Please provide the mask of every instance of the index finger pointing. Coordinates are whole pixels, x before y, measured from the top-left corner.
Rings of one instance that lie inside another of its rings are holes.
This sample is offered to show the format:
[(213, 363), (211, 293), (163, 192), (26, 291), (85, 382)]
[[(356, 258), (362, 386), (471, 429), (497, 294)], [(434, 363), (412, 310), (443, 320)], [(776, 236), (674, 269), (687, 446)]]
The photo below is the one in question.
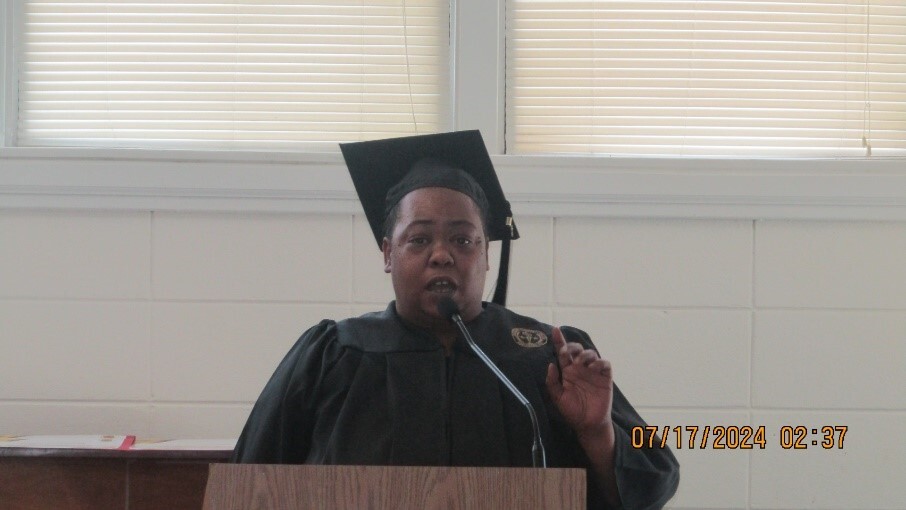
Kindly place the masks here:
[(554, 327), (552, 335), (555, 352), (559, 353), (559, 352), (566, 344), (565, 340), (563, 336), (562, 332), (559, 327)]

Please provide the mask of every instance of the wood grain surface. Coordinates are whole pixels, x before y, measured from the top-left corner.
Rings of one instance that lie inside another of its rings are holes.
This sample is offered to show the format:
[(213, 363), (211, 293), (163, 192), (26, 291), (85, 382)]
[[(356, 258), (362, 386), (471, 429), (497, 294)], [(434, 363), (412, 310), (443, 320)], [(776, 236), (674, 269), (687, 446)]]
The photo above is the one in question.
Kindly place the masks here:
[(414, 509), (474, 510), (525, 509), (585, 509), (585, 471), (578, 469), (427, 467), (328, 466), (294, 466), (213, 464), (210, 470), (204, 505), (204, 510), (309, 509), (354, 510)]

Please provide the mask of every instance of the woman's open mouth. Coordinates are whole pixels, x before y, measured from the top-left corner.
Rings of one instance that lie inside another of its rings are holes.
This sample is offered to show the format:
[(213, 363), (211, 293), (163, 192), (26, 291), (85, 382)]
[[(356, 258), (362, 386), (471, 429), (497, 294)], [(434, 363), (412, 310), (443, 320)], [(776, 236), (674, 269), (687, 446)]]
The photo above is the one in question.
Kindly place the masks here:
[(427, 290), (433, 293), (442, 294), (449, 294), (454, 292), (457, 287), (454, 281), (448, 278), (441, 278), (433, 278), (427, 286)]

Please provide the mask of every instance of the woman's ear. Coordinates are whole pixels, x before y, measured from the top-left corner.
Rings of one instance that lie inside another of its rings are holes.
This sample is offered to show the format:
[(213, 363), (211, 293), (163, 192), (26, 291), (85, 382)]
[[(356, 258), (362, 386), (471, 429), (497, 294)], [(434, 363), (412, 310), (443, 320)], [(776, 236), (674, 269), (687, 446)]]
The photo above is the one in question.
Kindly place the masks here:
[(384, 258), (384, 273), (391, 273), (391, 242), (389, 238), (384, 237), (382, 241), (382, 250)]

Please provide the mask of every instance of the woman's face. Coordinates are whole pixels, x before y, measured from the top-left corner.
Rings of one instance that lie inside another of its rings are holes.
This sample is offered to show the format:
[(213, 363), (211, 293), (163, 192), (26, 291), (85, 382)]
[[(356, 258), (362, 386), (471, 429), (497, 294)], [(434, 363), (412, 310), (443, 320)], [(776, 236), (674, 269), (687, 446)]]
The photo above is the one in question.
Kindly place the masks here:
[(396, 300), (396, 308), (401, 317), (414, 324), (430, 329), (449, 326), (448, 320), (438, 314), (437, 305), (441, 298), (449, 295), (459, 307), (461, 316), (467, 321), (477, 316), (482, 310), (481, 300), (488, 268), (487, 240), (478, 206), (468, 195), (446, 188), (431, 187), (413, 190), (400, 201), (397, 219), (390, 238), (384, 238), (382, 245), (386, 272), (391, 274)]

